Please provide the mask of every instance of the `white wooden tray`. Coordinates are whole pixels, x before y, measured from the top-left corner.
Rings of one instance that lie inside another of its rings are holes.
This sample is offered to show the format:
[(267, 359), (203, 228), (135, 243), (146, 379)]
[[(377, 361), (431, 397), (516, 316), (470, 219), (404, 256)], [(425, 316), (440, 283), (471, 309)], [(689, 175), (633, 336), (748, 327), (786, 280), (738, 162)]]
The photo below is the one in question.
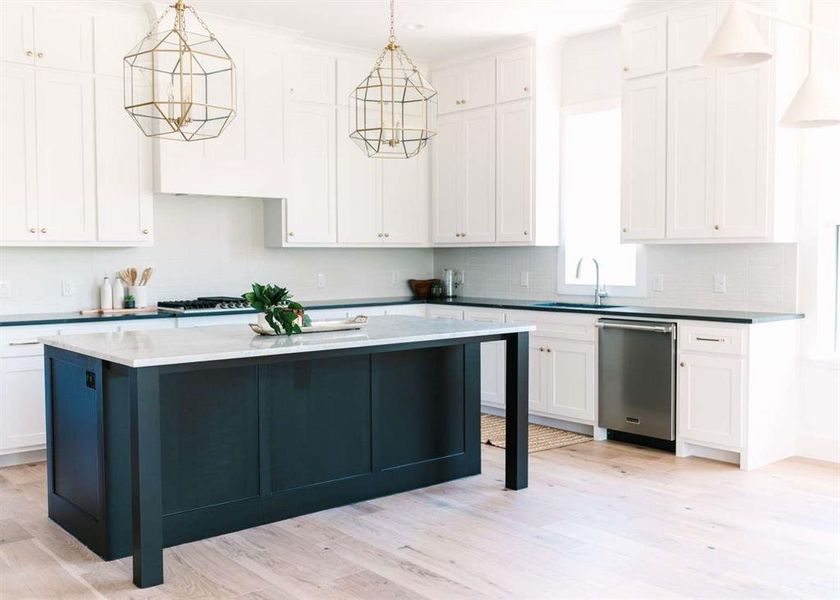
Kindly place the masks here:
[[(368, 316), (358, 316), (350, 319), (313, 321), (310, 325), (301, 327), (301, 333), (311, 333), (341, 331), (354, 330), (361, 329), (367, 326)], [(256, 323), (249, 323), (250, 328), (259, 335), (272, 336), (279, 335), (271, 328), (266, 329), (261, 327)]]

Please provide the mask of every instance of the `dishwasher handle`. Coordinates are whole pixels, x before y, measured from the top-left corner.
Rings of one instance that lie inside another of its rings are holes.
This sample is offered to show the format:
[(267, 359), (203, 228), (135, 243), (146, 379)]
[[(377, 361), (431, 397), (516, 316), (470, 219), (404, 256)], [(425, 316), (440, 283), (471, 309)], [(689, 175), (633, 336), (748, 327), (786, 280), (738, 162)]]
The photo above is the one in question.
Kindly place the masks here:
[(598, 328), (613, 329), (621, 329), (652, 332), (658, 333), (669, 334), (674, 332), (674, 324), (666, 324), (662, 325), (658, 324), (651, 325), (643, 324), (636, 324), (620, 322), (600, 321), (596, 324)]

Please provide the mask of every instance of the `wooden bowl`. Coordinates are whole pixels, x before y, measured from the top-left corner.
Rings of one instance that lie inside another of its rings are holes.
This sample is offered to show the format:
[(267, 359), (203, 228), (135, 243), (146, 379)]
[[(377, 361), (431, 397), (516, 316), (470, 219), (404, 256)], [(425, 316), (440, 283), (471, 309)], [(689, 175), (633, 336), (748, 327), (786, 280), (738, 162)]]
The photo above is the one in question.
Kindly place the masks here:
[(408, 284), (415, 296), (420, 299), (428, 299), (430, 296), (432, 284), (441, 280), (435, 279), (420, 280), (414, 279), (408, 280)]

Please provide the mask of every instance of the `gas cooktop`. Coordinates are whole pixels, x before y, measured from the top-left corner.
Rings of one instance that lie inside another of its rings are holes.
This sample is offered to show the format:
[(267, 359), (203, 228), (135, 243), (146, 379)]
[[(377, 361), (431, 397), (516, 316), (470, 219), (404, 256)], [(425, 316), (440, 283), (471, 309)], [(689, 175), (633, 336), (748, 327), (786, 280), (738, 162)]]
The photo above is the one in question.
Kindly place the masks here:
[(158, 310), (177, 313), (219, 313), (228, 312), (232, 310), (241, 310), (250, 308), (249, 303), (240, 297), (214, 296), (210, 297), (200, 297), (193, 300), (161, 301), (157, 303)]

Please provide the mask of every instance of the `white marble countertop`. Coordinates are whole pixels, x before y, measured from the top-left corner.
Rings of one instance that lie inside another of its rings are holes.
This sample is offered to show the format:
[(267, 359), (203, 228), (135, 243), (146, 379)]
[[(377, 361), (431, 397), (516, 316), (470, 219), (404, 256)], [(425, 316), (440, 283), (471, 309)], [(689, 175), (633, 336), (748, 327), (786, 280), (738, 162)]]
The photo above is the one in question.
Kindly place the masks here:
[(245, 325), (232, 325), (86, 334), (45, 337), (40, 340), (46, 345), (135, 368), (255, 357), (386, 345), (534, 331), (534, 326), (440, 319), (396, 315), (371, 317), (367, 326), (361, 330), (301, 334), (290, 336), (258, 336)]

